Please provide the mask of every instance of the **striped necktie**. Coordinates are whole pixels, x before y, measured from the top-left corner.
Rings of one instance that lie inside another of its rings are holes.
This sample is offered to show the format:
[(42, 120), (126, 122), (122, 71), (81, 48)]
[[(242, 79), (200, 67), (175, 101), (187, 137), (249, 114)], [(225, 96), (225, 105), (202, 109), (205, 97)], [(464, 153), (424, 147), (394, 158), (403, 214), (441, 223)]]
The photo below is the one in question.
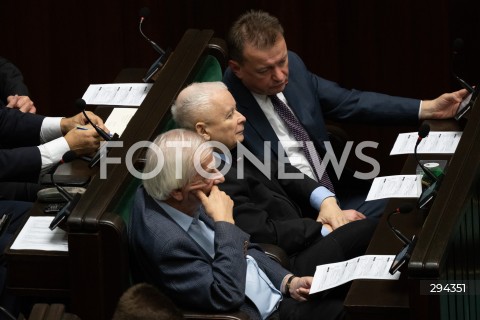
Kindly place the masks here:
[[(288, 129), (293, 135), (295, 139), (303, 144), (303, 149), (306, 157), (313, 170), (315, 176), (318, 178), (322, 160), (316, 149), (311, 150), (313, 146), (311, 145), (309, 149), (306, 142), (311, 140), (307, 132), (286, 104), (276, 95), (271, 95), (270, 98), (274, 109), (284, 122)], [(334, 192), (334, 187), (326, 171), (324, 171), (322, 175), (318, 180), (321, 184), (332, 192)]]

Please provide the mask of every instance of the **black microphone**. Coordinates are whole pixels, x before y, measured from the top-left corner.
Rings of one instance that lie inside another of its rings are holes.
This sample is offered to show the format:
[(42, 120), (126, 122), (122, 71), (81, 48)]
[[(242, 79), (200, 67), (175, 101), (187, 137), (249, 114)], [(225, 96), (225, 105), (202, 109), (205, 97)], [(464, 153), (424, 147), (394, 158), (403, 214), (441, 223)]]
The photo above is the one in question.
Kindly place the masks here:
[[(57, 214), (52, 221), (49, 227), (52, 231), (63, 221), (68, 217), (71, 212), (78, 202), (81, 196), (81, 192), (77, 192), (73, 197), (67, 190), (55, 183), (52, 172), (51, 179), (52, 183), (67, 202), (63, 207)], [(78, 157), (74, 151), (70, 150), (63, 155), (62, 159), (59, 163), (61, 164), (71, 162)]]
[(172, 50), (169, 48), (165, 51), (162, 49), (154, 42), (145, 35), (142, 30), (142, 24), (146, 17), (148, 17), (150, 13), (150, 9), (144, 6), (139, 12), (140, 17), (139, 28), (140, 33), (146, 41), (150, 43), (153, 48), (160, 54), (160, 57), (151, 65), (143, 79), (144, 82), (148, 82), (152, 79), (156, 80), (155, 79), (157, 72), (163, 67), (167, 60)]
[(144, 7), (140, 9), (139, 13), (140, 17), (139, 26), (139, 30), (144, 39), (151, 44), (151, 45), (160, 55), (164, 55), (165, 53), (165, 51), (158, 46), (155, 42), (150, 39), (143, 33), (142, 28), (142, 24), (146, 17), (148, 17), (150, 14), (150, 9), (146, 7)]
[(49, 230), (53, 230), (58, 226), (59, 226), (63, 229), (60, 225), (68, 217), (80, 199), (82, 194), (80, 193), (76, 193), (72, 198), (57, 214), (54, 218), (49, 226)]
[(432, 182), (438, 182), (438, 178), (427, 168), (422, 164), (418, 158), (417, 148), (419, 144), (422, 140), (423, 138), (427, 137), (430, 131), (430, 127), (427, 123), (423, 123), (419, 129), (418, 134), (418, 138), (415, 145), (414, 152), (415, 157), (417, 162), (421, 168), (428, 177)]
[(405, 244), (411, 244), (411, 240), (409, 239), (404, 235), (390, 223), (390, 219), (393, 214), (404, 213), (408, 213), (412, 211), (413, 207), (413, 205), (408, 203), (405, 203), (400, 206), (393, 211), (389, 213), (389, 214), (387, 218), (387, 223), (390, 228), (397, 238)]
[(51, 169), (51, 181), (53, 186), (57, 189), (60, 194), (67, 202), (72, 200), (73, 198), (69, 192), (64, 188), (56, 183), (54, 179), (54, 173), (55, 171), (61, 164), (70, 162), (74, 160), (77, 156), (75, 152), (71, 150), (65, 153), (62, 157), (61, 161), (57, 164)]
[(90, 124), (92, 125), (97, 132), (105, 141), (109, 141), (112, 140), (112, 137), (102, 129), (91, 121), (88, 116), (85, 110), (86, 110), (86, 102), (82, 98), (78, 98), (75, 103), (76, 107), (80, 109), (89, 123)]
[[(54, 179), (54, 172), (52, 172), (51, 177), (51, 181), (53, 185), (67, 202), (72, 200), (73, 198), (68, 191), (67, 191), (62, 187), (55, 182)], [(62, 159), (56, 167), (64, 163), (70, 162), (74, 160), (77, 156), (75, 152), (71, 150), (65, 153), (62, 157)]]

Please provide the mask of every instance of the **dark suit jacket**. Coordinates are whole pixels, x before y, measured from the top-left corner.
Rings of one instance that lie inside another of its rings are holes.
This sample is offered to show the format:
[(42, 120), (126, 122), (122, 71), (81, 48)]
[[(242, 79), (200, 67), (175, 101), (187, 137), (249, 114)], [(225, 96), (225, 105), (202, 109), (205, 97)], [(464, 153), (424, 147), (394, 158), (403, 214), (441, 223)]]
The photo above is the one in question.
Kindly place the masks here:
[(41, 157), (40, 152), (37, 146), (40, 144), (40, 131), (44, 116), (27, 113), (23, 113), (16, 109), (2, 108), (0, 112), (0, 181), (33, 182), (37, 182), (38, 180), (41, 168)]
[[(298, 55), (290, 51), (288, 55), (289, 63), (289, 81), (283, 93), (288, 101), (289, 105), (308, 133), (320, 154), (324, 156), (325, 150), (323, 142), (328, 140), (325, 124), (326, 119), (336, 120), (342, 122), (347, 122), (381, 124), (416, 124), (418, 120), (419, 100), (396, 97), (376, 93), (345, 89), (333, 82), (324, 79), (315, 75), (308, 70)], [(244, 132), (245, 136), (244, 144), (262, 160), (264, 151), (263, 146), (264, 141), (271, 141), (274, 155), (278, 155), (277, 148), (278, 139), (273, 129), (255, 99), (250, 92), (234, 74), (231, 69), (227, 69), (223, 80), (236, 100), (238, 111), (242, 113), (247, 119)]]
[(23, 77), (20, 71), (16, 66), (6, 59), (0, 56), (0, 107), (4, 107), (7, 103), (6, 99), (8, 96), (17, 94), (20, 95), (29, 95), (28, 90), (26, 86), (23, 81)]
[(289, 272), (268, 257), (256, 246), (249, 243), (249, 236), (234, 225), (226, 222), (214, 222), (204, 214), (199, 217), (215, 230), (215, 258), (213, 259), (149, 196), (141, 186), (137, 191), (128, 229), (134, 280), (147, 282), (155, 285), (164, 290), (166, 294), (183, 307), (197, 310), (214, 311), (223, 311), (239, 309), (245, 311), (246, 306), (245, 293), (246, 265), (245, 255), (249, 254), (254, 258), (276, 287), (279, 288), (283, 279)]
[[(319, 186), (317, 182), (305, 176), (301, 179), (278, 179), (277, 162), (272, 160), (271, 179), (267, 178), (264, 174), (247, 159), (232, 162), (232, 166), (225, 176), (225, 182), (219, 185), (219, 188), (227, 193), (235, 203), (234, 210), (234, 217), (236, 225), (246, 232), (250, 234), (253, 242), (274, 244), (282, 248), (290, 255), (298, 252), (306, 248), (314, 241), (322, 237), (321, 232), (322, 224), (315, 221), (318, 215), (318, 211), (313, 209), (310, 204), (310, 194)], [(290, 165), (286, 164), (285, 172), (300, 174), (299, 170)], [(238, 179), (238, 166), (244, 166), (244, 179)]]

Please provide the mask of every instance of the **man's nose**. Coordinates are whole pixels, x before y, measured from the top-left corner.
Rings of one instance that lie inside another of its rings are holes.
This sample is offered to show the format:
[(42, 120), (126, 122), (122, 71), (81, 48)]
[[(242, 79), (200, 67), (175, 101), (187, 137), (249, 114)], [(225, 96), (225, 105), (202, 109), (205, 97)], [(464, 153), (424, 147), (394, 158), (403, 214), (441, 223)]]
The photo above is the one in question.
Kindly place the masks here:
[(282, 68), (276, 67), (275, 67), (272, 72), (272, 78), (277, 81), (283, 81), (284, 79), (284, 74), (282, 70)]

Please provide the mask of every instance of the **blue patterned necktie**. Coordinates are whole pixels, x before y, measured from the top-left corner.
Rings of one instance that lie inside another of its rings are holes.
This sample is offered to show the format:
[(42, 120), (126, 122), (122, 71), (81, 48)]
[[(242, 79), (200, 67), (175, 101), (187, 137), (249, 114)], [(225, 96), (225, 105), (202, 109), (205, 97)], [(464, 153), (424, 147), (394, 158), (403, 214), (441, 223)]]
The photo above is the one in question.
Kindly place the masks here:
[[(270, 98), (274, 109), (284, 122), (288, 129), (293, 135), (298, 142), (302, 142), (305, 155), (307, 159), (313, 170), (314, 175), (318, 178), (318, 170), (321, 166), (322, 159), (316, 150), (311, 150), (307, 146), (306, 142), (311, 140), (308, 134), (304, 128), (298, 120), (293, 113), (283, 101), (276, 95), (271, 95)], [(321, 184), (332, 192), (334, 192), (334, 188), (332, 183), (325, 170), (322, 175), (318, 180)]]

